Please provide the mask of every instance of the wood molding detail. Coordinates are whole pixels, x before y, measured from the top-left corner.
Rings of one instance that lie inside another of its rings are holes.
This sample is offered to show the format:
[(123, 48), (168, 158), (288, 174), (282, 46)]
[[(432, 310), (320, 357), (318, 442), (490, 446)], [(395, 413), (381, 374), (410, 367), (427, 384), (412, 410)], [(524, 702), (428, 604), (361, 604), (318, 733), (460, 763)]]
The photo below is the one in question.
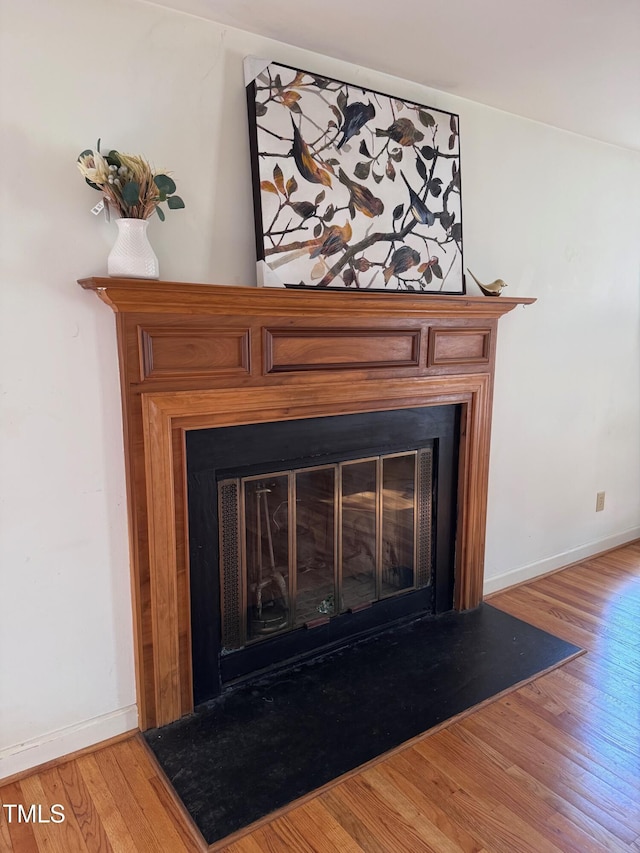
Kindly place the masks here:
[(491, 348), (491, 329), (472, 329), (434, 328), (430, 333), (427, 363), (429, 367), (441, 365), (448, 365), (479, 364), (488, 365), (490, 361)]
[(274, 329), (264, 328), (265, 374), (317, 370), (341, 370), (359, 368), (415, 367), (419, 366), (421, 329), (373, 329), (333, 328), (329, 329), (297, 328)]
[(250, 374), (250, 333), (248, 329), (224, 329), (211, 325), (203, 328), (150, 326), (140, 327), (140, 381), (151, 379), (176, 379), (241, 374)]
[(427, 297), (399, 294), (322, 293), (116, 279), (82, 279), (81, 286), (94, 290), (116, 313), (123, 401), (139, 709), (142, 729), (164, 725), (192, 710), (184, 432), (193, 429), (452, 403), (462, 404), (458, 520), (455, 574), (455, 607), (462, 610), (478, 606), (482, 593), (490, 429), (497, 320), (503, 314), (534, 299)]

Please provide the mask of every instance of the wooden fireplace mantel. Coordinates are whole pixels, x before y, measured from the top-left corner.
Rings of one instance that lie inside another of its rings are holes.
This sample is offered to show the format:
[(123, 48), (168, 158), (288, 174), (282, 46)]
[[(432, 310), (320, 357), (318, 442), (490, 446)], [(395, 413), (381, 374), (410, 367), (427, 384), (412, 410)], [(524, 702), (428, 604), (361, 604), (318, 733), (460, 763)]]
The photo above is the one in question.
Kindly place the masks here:
[(487, 486), (493, 379), (498, 318), (519, 305), (532, 304), (536, 299), (285, 290), (112, 278), (87, 278), (78, 283), (94, 292), (116, 312), (124, 423), (139, 714), (141, 729), (167, 724), (193, 709), (186, 509), (185, 430), (450, 403), (462, 404), (455, 576), (455, 607), (460, 610), (476, 607), (482, 599)]

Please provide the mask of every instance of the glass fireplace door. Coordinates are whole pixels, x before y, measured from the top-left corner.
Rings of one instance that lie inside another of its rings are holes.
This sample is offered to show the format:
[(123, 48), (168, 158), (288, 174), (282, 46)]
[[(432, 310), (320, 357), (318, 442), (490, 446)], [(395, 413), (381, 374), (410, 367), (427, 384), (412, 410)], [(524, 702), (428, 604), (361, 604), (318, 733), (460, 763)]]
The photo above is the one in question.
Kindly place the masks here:
[(218, 482), (220, 521), (220, 558), (224, 649), (230, 651), (297, 628), (312, 629), (343, 613), (356, 612), (387, 598), (431, 584), (432, 488), (432, 446), (422, 449)]

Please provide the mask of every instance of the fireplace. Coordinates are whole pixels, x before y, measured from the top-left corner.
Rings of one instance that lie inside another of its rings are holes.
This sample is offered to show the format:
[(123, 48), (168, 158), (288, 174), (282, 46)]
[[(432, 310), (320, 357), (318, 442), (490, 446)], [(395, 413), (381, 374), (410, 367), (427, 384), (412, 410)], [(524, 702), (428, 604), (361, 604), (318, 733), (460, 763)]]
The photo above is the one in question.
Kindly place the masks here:
[(348, 642), (405, 618), (452, 611), (460, 406), (449, 405), (191, 431), (186, 438), (189, 526), (192, 657), (195, 704), (214, 697), (228, 684), (266, 669)]
[[(195, 571), (192, 509), (189, 502), (187, 446), (196, 432), (328, 418), (456, 406), (458, 425), (454, 464), (455, 525), (453, 535), (452, 601), (454, 611), (475, 608), (482, 599), (485, 518), (492, 391), (498, 318), (532, 299), (434, 296), (358, 292), (330, 293), (101, 278), (81, 280), (80, 285), (93, 291), (116, 312), (123, 406), (139, 717), (141, 729), (164, 725), (193, 710), (198, 627), (190, 578)], [(293, 629), (293, 580), (286, 577), (287, 619), (292, 629), (249, 642), (243, 634), (244, 649), (227, 649), (220, 659), (226, 661), (298, 638), (312, 638), (339, 628), (340, 621), (364, 620), (375, 611), (429, 592), (430, 583), (418, 587), (407, 566), (410, 539), (401, 521), (387, 543), (376, 509), (376, 563), (370, 563), (372, 606), (345, 608), (335, 598), (346, 593), (334, 581), (341, 568), (334, 562), (333, 607), (345, 612), (318, 614), (324, 625), (309, 618)], [(265, 475), (300, 476), (302, 490), (313, 466), (289, 458), (286, 465), (248, 472), (231, 461), (231, 474), (209, 481), (215, 507), (219, 482), (235, 481), (240, 493), (251, 495), (253, 474), (263, 483), (253, 491), (256, 530), (259, 491), (270, 486)], [(427, 456), (429, 440), (415, 447), (358, 451), (355, 459), (322, 459), (319, 467), (374, 462), (376, 469), (375, 503), (382, 502), (384, 468), (395, 453)], [(342, 499), (344, 511), (360, 512), (368, 490), (351, 491), (348, 483), (333, 475), (334, 495), (340, 481), (342, 491), (333, 505), (334, 541), (342, 523), (335, 507)], [(264, 522), (262, 528), (263, 577), (245, 582), (256, 590), (271, 570), (266, 517), (274, 534), (273, 506), (260, 497)], [(383, 595), (384, 560), (378, 553), (396, 539), (401, 555), (386, 563), (397, 594)], [(274, 588), (280, 584), (274, 571), (263, 596), (275, 600)], [(359, 510), (350, 505), (351, 496), (362, 492)], [(327, 591), (315, 607), (332, 605)], [(247, 626), (257, 612), (246, 607)], [(330, 491), (329, 479), (315, 493)], [(289, 495), (287, 526), (294, 505)], [(388, 491), (400, 491), (392, 481)], [(439, 585), (435, 579), (436, 610)]]

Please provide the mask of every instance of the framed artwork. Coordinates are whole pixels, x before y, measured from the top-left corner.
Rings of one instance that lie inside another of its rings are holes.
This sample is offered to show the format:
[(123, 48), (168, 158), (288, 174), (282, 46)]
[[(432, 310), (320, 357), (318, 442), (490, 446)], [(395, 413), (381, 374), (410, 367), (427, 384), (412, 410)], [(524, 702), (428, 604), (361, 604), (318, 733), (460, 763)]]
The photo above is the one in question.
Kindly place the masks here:
[(465, 294), (463, 275), (459, 122), (457, 115), (251, 56), (245, 60), (253, 182), (259, 285), (299, 288), (421, 292), (432, 294)]

